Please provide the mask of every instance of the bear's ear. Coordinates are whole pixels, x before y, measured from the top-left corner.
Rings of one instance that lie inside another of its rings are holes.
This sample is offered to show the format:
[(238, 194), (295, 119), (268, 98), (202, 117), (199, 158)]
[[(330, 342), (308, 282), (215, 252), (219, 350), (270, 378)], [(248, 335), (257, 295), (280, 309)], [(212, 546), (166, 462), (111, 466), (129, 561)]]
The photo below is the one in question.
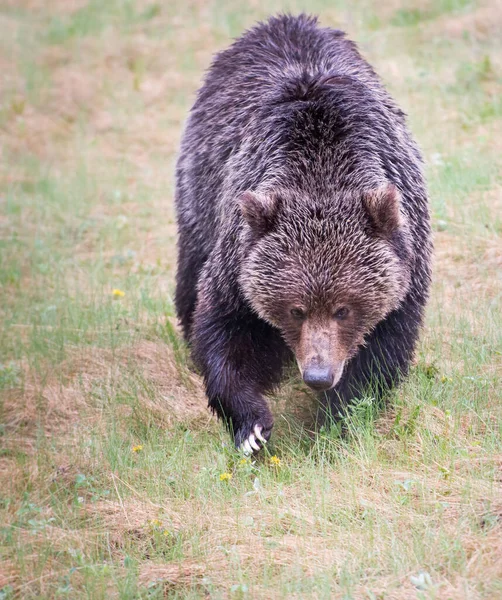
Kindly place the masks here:
[(249, 191), (245, 191), (239, 198), (239, 203), (241, 212), (245, 220), (250, 227), (254, 234), (260, 237), (271, 231), (274, 227), (276, 219), (278, 207), (278, 198), (274, 195), (264, 195)]
[(403, 219), (400, 212), (401, 196), (397, 188), (393, 184), (389, 183), (379, 188), (368, 192), (363, 195), (363, 203), (365, 208), (376, 231), (380, 234), (389, 237), (403, 225)]

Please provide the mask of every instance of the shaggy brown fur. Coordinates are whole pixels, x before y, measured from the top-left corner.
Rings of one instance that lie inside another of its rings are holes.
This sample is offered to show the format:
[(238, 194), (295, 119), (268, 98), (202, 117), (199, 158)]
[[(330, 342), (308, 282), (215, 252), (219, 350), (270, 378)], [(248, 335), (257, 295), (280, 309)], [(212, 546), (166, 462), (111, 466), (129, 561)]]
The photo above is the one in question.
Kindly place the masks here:
[(315, 17), (280, 16), (251, 30), (215, 59), (188, 119), (177, 169), (177, 207), (180, 238), (176, 298), (177, 312), (204, 378), (210, 406), (231, 424), (237, 445), (245, 443), (256, 449), (256, 426), (266, 440), (274, 422), (263, 396), (280, 382), (282, 364), (296, 356), (305, 381), (315, 389), (327, 391), (332, 409), (362, 393), (370, 383), (379, 391), (395, 383), (408, 369), (422, 320), (430, 282), (431, 241), (428, 208), (419, 152), (406, 127), (405, 117), (381, 85), (381, 81), (342, 32), (318, 27)]

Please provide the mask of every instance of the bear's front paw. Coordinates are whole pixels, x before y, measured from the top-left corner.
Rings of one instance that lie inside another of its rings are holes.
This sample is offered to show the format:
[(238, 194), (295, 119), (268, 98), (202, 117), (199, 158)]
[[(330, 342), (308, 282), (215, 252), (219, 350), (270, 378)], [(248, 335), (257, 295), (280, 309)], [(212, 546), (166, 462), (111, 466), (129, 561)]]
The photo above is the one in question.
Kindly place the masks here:
[(238, 430), (235, 435), (235, 444), (238, 450), (243, 452), (247, 456), (259, 451), (267, 442), (271, 435), (272, 427), (266, 428), (261, 423), (255, 423), (252, 428), (244, 427)]

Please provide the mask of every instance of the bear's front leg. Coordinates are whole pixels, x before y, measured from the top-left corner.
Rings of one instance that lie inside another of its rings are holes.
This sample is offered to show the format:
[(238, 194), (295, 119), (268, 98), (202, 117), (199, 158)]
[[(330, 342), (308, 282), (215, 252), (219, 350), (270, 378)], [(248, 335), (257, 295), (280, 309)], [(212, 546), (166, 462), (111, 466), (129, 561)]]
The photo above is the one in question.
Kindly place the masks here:
[(287, 350), (282, 339), (276, 330), (258, 317), (243, 303), (232, 303), (231, 309), (212, 295), (211, 301), (202, 293), (195, 313), (191, 337), (192, 351), (195, 362), (202, 372), (210, 407), (225, 421), (233, 435), (236, 447), (247, 453), (258, 451), (269, 438), (273, 427), (273, 418), (263, 394), (271, 390), (280, 380), (283, 363)]
[(380, 398), (407, 374), (412, 360), (423, 317), (423, 307), (414, 300), (409, 297), (402, 303), (400, 308), (389, 314), (384, 320), (380, 322), (367, 339), (365, 346), (361, 348), (356, 356), (349, 361), (345, 368), (340, 382), (326, 394), (329, 401), (327, 409), (330, 414), (336, 417), (344, 406), (368, 393), (375, 397)]

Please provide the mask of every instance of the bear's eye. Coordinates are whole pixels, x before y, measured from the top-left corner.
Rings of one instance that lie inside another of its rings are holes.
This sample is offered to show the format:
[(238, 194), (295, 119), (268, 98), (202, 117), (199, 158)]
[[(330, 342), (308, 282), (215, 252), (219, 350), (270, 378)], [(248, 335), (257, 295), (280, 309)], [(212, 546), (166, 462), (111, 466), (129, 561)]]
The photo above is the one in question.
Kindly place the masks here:
[(333, 318), (340, 321), (344, 320), (348, 317), (349, 313), (349, 308), (345, 307), (341, 307), (334, 313)]
[(304, 320), (306, 315), (305, 316), (305, 312), (302, 309), (298, 308), (294, 308), (292, 309), (291, 309), (290, 313), (293, 318), (297, 320)]

